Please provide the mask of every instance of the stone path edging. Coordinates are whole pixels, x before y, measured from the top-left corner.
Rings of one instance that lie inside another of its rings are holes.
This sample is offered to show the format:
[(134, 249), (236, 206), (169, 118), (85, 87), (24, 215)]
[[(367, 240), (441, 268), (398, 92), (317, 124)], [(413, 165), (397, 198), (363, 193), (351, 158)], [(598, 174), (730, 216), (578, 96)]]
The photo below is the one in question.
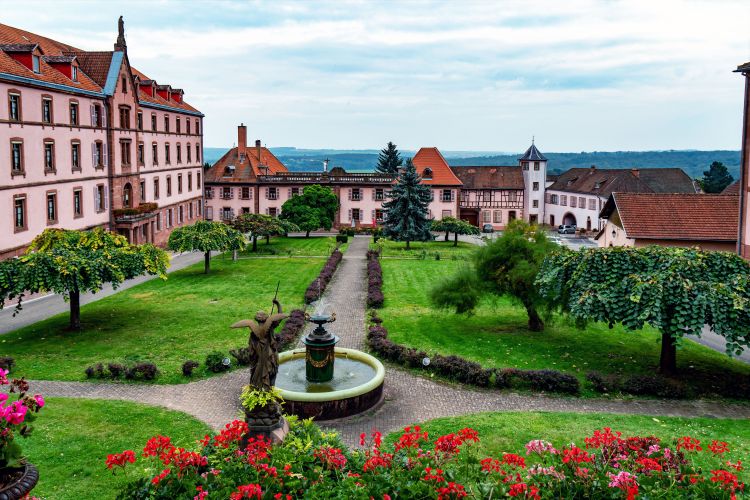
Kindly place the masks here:
[[(348, 445), (356, 446), (360, 433), (376, 430), (387, 433), (417, 422), (436, 418), (490, 411), (553, 411), (587, 413), (635, 414), (661, 416), (730, 418), (750, 418), (750, 405), (734, 404), (701, 400), (680, 401), (664, 400), (633, 400), (587, 399), (483, 390), (450, 384), (415, 375), (402, 369), (387, 365), (383, 403), (373, 411), (346, 419), (321, 423), (322, 427), (337, 430)], [(188, 413), (217, 429), (240, 415), (238, 396), (249, 377), (249, 369), (240, 369), (224, 375), (180, 385), (147, 385), (51, 381), (30, 381), (31, 391), (54, 397), (94, 398), (128, 400), (159, 406)], [(365, 347), (366, 253), (370, 237), (356, 236), (349, 246), (332, 280), (323, 296), (337, 316), (337, 321), (330, 325), (330, 330), (342, 338), (338, 346), (360, 349)], [(615, 427), (617, 422), (602, 422)], [(306, 332), (313, 326), (307, 325)]]

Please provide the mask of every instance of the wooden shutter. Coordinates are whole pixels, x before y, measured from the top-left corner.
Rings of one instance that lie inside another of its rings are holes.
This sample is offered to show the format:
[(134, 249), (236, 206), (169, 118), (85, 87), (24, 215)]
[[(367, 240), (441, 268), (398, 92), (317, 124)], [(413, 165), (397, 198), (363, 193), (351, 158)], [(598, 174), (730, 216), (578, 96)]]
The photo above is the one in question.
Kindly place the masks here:
[(103, 190), (104, 196), (103, 208), (106, 210), (108, 209), (108, 190), (106, 186), (105, 186)]
[(351, 222), (352, 220), (352, 209), (350, 209), (352, 208), (348, 209), (348, 221)]
[(102, 143), (102, 157), (104, 157), (100, 160), (102, 165), (103, 165), (108, 168), (109, 163), (108, 152), (108, 148), (106, 143)]
[(100, 203), (98, 186), (95, 185), (93, 188), (94, 190), (95, 211), (99, 211)]

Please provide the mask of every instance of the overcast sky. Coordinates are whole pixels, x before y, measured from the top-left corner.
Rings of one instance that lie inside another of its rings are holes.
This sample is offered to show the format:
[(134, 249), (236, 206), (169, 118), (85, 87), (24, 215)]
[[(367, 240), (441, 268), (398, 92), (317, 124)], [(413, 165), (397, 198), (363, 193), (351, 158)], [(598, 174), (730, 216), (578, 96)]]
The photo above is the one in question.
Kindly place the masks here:
[(432, 145), (448, 150), (522, 151), (535, 135), (541, 151), (681, 149), (740, 149), (743, 79), (731, 71), (750, 58), (750, 1), (576, 1), (330, 2), (295, 1), (201, 2), (155, 1), (142, 2), (0, 1), (0, 21), (89, 50), (110, 50), (116, 37), (117, 16), (124, 15), (129, 59), (134, 66), (158, 82), (185, 89), (185, 99), (205, 113), (205, 146), (230, 147), (236, 140), (236, 124), (246, 123), (250, 141), (260, 137), (266, 145), (308, 148), (379, 148), (390, 139), (406, 150)]

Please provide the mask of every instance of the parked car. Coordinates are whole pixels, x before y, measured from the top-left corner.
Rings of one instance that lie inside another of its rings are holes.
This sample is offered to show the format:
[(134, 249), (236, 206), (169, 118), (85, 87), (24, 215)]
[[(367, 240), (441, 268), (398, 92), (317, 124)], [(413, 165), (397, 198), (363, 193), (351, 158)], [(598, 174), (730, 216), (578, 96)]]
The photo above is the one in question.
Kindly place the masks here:
[(575, 234), (577, 229), (576, 225), (561, 225), (559, 226), (558, 227), (558, 233), (561, 234)]
[(482, 232), (485, 233), (493, 233), (494, 231), (492, 224), (484, 224), (482, 227)]

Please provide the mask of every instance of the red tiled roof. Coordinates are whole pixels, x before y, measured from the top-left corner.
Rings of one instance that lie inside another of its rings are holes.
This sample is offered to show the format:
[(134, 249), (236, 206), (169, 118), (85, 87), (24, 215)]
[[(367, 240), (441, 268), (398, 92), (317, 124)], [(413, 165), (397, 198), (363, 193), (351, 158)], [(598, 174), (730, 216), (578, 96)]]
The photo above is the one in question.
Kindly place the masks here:
[(454, 166), (450, 169), (461, 181), (464, 189), (524, 189), (524, 182), (522, 170), (520, 166)]
[(614, 192), (678, 193), (688, 193), (692, 194), (696, 192), (692, 179), (681, 168), (644, 168), (622, 169), (603, 169), (592, 167), (590, 168), (572, 168), (561, 174), (548, 189), (581, 193), (603, 196), (607, 196)]
[(74, 52), (63, 52), (66, 54), (75, 55), (79, 63), (80, 69), (101, 87), (105, 86), (108, 73), (110, 66), (113, 52), (109, 51), (101, 52), (90, 51), (80, 51)]
[(602, 211), (602, 218), (609, 218), (616, 211), (629, 238), (676, 240), (719, 241), (736, 241), (738, 231), (739, 201), (737, 196), (712, 194), (654, 193), (624, 193), (616, 192), (611, 195)]
[(732, 183), (723, 190), (721, 194), (724, 195), (732, 195), (739, 196), (739, 185), (740, 181), (738, 180)]
[[(452, 185), (459, 186), (463, 184), (453, 172), (439, 150), (435, 147), (422, 147), (416, 154), (412, 160), (417, 172), (422, 178), (422, 184), (433, 185)], [(432, 169), (432, 179), (424, 178), (423, 173), (426, 168)]]
[[(236, 182), (240, 183), (255, 182), (258, 175), (271, 174), (276, 174), (288, 171), (282, 162), (274, 156), (272, 152), (265, 147), (261, 147), (260, 161), (259, 160), (256, 147), (247, 147), (246, 152), (246, 158), (244, 162), (240, 163), (237, 147), (231, 149), (215, 163), (205, 173), (205, 182)], [(227, 177), (227, 167), (231, 165), (235, 167), (233, 175)], [(261, 168), (261, 165), (269, 167), (267, 173), (265, 168)]]

